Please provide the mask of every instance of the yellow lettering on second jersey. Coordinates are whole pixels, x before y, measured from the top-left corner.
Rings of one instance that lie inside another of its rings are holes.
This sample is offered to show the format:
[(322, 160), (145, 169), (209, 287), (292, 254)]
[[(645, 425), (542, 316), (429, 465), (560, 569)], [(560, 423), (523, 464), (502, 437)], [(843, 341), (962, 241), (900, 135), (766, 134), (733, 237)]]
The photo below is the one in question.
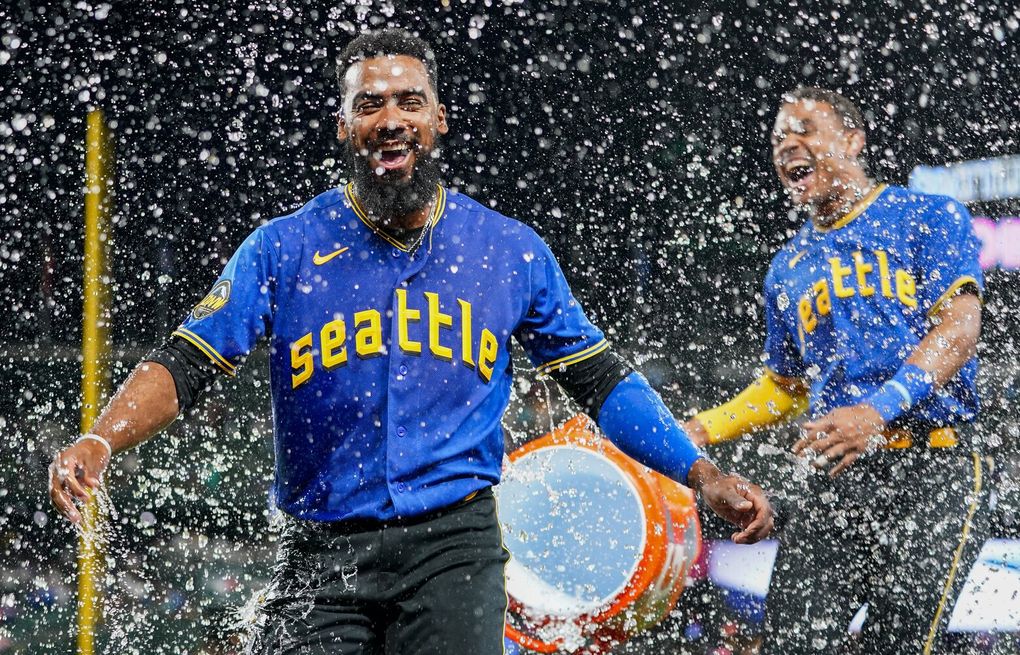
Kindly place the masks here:
[(800, 319), (800, 323), (803, 329), (807, 333), (812, 333), (817, 325), (818, 320), (813, 311), (811, 299), (809, 295), (805, 295), (800, 300), (798, 304), (798, 311)]
[(416, 354), (420, 354), (422, 350), (421, 343), (410, 339), (408, 332), (408, 327), (410, 322), (419, 322), (421, 318), (421, 310), (409, 309), (407, 305), (407, 294), (406, 289), (397, 289), (396, 293), (398, 300), (398, 313), (397, 317), (398, 327), (398, 344), (401, 350), (408, 353)]
[(828, 315), (831, 311), (832, 307), (832, 303), (827, 280), (821, 279), (814, 284), (812, 290), (816, 300), (816, 306), (818, 315), (823, 316)]
[(916, 291), (916, 280), (910, 273), (902, 269), (897, 269), (896, 274), (896, 288), (897, 296), (901, 303), (911, 308), (917, 308)]
[(806, 336), (814, 332), (821, 318), (831, 313), (833, 309), (833, 295), (837, 298), (848, 298), (858, 295), (863, 298), (874, 296), (880, 287), (882, 297), (898, 300), (908, 308), (918, 307), (916, 278), (908, 271), (903, 269), (892, 270), (887, 252), (875, 249), (874, 253), (877, 263), (878, 280), (877, 289), (874, 276), (868, 276), (876, 270), (876, 263), (867, 259), (863, 250), (852, 253), (853, 266), (845, 265), (838, 256), (827, 258), (830, 265), (829, 276), (816, 280), (800, 299), (797, 306), (798, 322), (798, 334), (803, 351)]
[(498, 343), (494, 334), (489, 329), (483, 329), (480, 336), (479, 351), (478, 370), (480, 375), (485, 382), (490, 382), (493, 371), (493, 366), (496, 360), (498, 349)]
[(855, 266), (858, 291), (862, 297), (867, 297), (872, 295), (876, 292), (874, 286), (870, 285), (867, 280), (867, 274), (873, 271), (874, 265), (865, 262), (862, 252), (858, 251), (853, 253)]
[(321, 359), (324, 368), (330, 370), (347, 362), (347, 352), (345, 343), (346, 335), (346, 327), (343, 318), (338, 318), (323, 325), (320, 332)]
[(833, 257), (828, 260), (830, 264), (833, 284), (833, 292), (839, 298), (844, 298), (853, 296), (855, 292), (853, 288), (844, 286), (844, 279), (850, 275), (852, 271), (850, 267), (842, 265), (839, 257)]
[(312, 346), (313, 340), (312, 333), (307, 333), (292, 343), (290, 349), (292, 373), (292, 388), (296, 388), (305, 383), (311, 376), (313, 372), (314, 366), (312, 351)]
[(357, 356), (364, 359), (378, 355), (382, 352), (382, 335), (381, 316), (379, 310), (371, 309), (355, 312), (354, 317), (354, 324), (356, 329), (355, 344)]
[(433, 292), (425, 292), (429, 308), (429, 345), (431, 353), (436, 357), (445, 361), (452, 361), (453, 357), (452, 348), (441, 345), (440, 336), (440, 329), (450, 329), (454, 323), (452, 315), (441, 313), (439, 295)]
[(887, 253), (878, 249), (875, 253), (878, 263), (880, 284), (883, 296), (889, 298), (894, 297)]

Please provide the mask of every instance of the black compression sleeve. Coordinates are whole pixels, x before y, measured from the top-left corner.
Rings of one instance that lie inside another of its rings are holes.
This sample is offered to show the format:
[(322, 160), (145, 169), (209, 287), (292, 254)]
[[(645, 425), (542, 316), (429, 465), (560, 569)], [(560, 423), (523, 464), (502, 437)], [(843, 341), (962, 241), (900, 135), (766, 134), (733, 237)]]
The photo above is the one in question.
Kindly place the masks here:
[(611, 349), (607, 349), (597, 355), (562, 369), (553, 370), (550, 375), (580, 406), (593, 420), (597, 420), (603, 403), (618, 382), (633, 372), (633, 368), (621, 357)]
[(195, 405), (204, 391), (208, 389), (219, 370), (204, 353), (188, 342), (176, 337), (171, 337), (161, 346), (147, 355), (143, 361), (151, 361), (163, 365), (170, 373), (174, 380), (180, 412), (184, 412)]

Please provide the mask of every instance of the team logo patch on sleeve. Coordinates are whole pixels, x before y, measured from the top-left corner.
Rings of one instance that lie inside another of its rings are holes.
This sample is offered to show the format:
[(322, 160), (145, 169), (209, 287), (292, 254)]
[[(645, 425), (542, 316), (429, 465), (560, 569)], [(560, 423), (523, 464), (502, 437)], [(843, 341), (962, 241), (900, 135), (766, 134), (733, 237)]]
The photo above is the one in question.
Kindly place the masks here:
[(206, 318), (220, 309), (228, 302), (231, 290), (231, 280), (222, 280), (216, 283), (209, 293), (192, 309), (191, 316), (196, 320), (200, 320)]

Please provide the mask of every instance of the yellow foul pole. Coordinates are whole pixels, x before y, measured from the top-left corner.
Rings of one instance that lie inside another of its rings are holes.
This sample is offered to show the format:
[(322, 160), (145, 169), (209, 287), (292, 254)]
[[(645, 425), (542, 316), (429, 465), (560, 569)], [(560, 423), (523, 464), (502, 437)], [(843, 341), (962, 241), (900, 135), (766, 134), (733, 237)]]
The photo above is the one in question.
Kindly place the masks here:
[[(109, 139), (103, 113), (99, 110), (91, 110), (87, 117), (85, 174), (86, 179), (83, 295), (82, 392), (81, 433), (90, 432), (109, 391), (107, 363), (109, 350), (108, 331), (109, 313), (107, 260), (110, 156)], [(93, 655), (96, 626), (100, 617), (100, 597), (98, 582), (101, 578), (103, 557), (101, 539), (84, 537), (80, 540), (78, 563), (78, 655)], [(94, 496), (83, 510), (84, 535), (96, 535), (100, 517)]]

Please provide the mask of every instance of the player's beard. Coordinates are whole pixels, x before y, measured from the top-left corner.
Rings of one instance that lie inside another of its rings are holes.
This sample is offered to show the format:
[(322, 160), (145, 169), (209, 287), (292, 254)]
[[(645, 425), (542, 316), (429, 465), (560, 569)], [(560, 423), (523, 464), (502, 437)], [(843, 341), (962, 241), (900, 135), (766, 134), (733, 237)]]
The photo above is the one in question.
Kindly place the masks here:
[(361, 155), (348, 139), (343, 144), (344, 156), (355, 186), (358, 200), (372, 218), (385, 222), (393, 221), (412, 214), (426, 207), (433, 200), (440, 179), (439, 150), (438, 144), (428, 151), (418, 150), (411, 176), (405, 179), (395, 179), (386, 174), (378, 175), (371, 166), (367, 157)]

